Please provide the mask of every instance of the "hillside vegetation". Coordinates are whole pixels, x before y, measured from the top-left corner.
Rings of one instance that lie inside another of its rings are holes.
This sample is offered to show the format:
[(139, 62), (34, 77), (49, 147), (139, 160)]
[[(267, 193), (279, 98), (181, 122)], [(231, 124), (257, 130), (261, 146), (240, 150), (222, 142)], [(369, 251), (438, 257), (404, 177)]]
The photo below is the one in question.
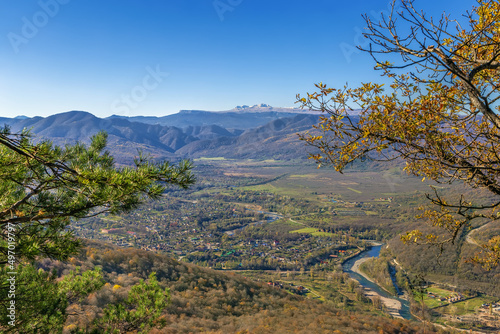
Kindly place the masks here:
[[(171, 294), (171, 302), (161, 316), (165, 323), (165, 328), (149, 331), (153, 333), (193, 333), (197, 332), (212, 333), (310, 333), (338, 332), (343, 333), (421, 333), (423, 329), (421, 324), (355, 312), (349, 312), (337, 309), (330, 304), (310, 300), (261, 283), (255, 282), (232, 273), (224, 273), (176, 261), (168, 257), (141, 250), (117, 248), (101, 243), (87, 242), (87, 246), (77, 257), (71, 258), (68, 264), (45, 259), (38, 265), (45, 270), (56, 270), (60, 276), (79, 266), (84, 270), (102, 266), (106, 284), (102, 289), (91, 295), (80, 303), (70, 305), (69, 310), (75, 314), (69, 317), (65, 327), (66, 332), (80, 328), (91, 329), (95, 320), (99, 317), (106, 306), (124, 299), (131, 286), (138, 283), (140, 279), (146, 279), (151, 272), (155, 272), (158, 280), (162, 286), (170, 288)], [(427, 332), (444, 332), (437, 328)]]

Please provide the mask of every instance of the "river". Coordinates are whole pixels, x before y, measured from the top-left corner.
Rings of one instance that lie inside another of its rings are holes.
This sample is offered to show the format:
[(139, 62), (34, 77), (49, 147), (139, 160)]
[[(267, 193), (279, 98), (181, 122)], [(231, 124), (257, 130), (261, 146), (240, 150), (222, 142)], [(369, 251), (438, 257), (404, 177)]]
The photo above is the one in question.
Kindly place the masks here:
[(368, 250), (363, 252), (347, 261), (343, 265), (343, 271), (348, 273), (351, 277), (358, 281), (361, 285), (377, 293), (381, 296), (387, 298), (399, 301), (401, 304), (401, 308), (398, 313), (405, 319), (411, 319), (412, 317), (410, 313), (410, 305), (408, 301), (394, 296), (382, 288), (378, 285), (368, 280), (361, 275), (351, 270), (355, 262), (359, 260), (364, 258), (377, 257), (379, 256), (382, 245), (376, 245), (378, 246), (373, 246)]

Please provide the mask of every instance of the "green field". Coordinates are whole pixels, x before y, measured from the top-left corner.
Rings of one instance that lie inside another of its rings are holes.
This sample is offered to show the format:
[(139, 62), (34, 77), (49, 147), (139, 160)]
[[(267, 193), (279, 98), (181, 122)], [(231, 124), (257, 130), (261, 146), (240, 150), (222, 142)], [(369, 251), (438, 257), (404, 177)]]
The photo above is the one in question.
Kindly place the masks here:
[(427, 291), (435, 294), (446, 298), (454, 294), (455, 294), (455, 292), (448, 290), (443, 289), (435, 287), (429, 287), (427, 290)]
[(290, 231), (290, 233), (306, 233), (310, 234), (314, 236), (336, 236), (336, 234), (328, 232), (323, 232), (315, 228), (301, 228), (303, 229), (293, 230), (295, 231)]
[(363, 194), (361, 193), (363, 192), (349, 187), (346, 189), (348, 189), (359, 194)]
[(489, 303), (496, 301), (497, 299), (490, 297), (478, 297), (469, 299), (451, 304), (446, 306), (438, 310), (443, 313), (457, 315), (461, 315), (475, 313), (480, 308), (482, 304)]
[(312, 174), (302, 174), (298, 175), (289, 175), (290, 178), (314, 178), (318, 175)]
[(310, 233), (314, 236), (337, 236), (336, 234), (328, 232), (312, 232), (314, 233)]
[(302, 228), (302, 229), (291, 231), (291, 233), (315, 233), (319, 232), (319, 230), (315, 228)]
[(428, 296), (425, 296), (424, 298), (424, 302), (427, 307), (427, 308), (432, 309), (441, 306), (446, 305), (449, 303), (446, 301), (442, 301), (438, 298), (432, 298)]

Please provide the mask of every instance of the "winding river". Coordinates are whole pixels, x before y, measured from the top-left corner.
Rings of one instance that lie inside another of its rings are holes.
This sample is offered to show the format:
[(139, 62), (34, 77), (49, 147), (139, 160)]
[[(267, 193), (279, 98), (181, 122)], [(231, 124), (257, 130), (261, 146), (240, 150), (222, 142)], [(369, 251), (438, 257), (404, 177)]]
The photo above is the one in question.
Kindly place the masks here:
[(379, 256), (382, 245), (376, 245), (378, 246), (373, 246), (368, 250), (363, 252), (347, 261), (343, 265), (343, 271), (348, 273), (350, 276), (356, 280), (363, 286), (374, 291), (383, 297), (393, 299), (398, 301), (402, 304), (399, 313), (404, 319), (411, 319), (410, 308), (409, 302), (407, 300), (399, 298), (391, 294), (385, 290), (375, 283), (368, 280), (366, 278), (351, 270), (355, 262), (359, 260), (364, 258), (377, 257)]

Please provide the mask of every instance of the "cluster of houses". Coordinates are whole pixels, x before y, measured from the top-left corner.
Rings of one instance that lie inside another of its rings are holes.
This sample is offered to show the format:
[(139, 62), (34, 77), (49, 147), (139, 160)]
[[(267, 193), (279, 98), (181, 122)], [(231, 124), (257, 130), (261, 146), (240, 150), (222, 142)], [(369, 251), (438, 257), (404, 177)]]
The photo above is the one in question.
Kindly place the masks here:
[[(185, 215), (172, 222), (169, 217), (158, 218), (153, 215), (153, 218), (147, 217), (147, 225), (142, 225), (139, 229), (125, 227), (117, 228), (91, 228), (97, 225), (83, 222), (73, 226), (78, 235), (109, 242), (122, 247), (135, 247), (150, 251), (163, 252), (182, 257), (196, 252), (207, 253), (218, 252), (222, 249), (229, 251), (221, 254), (214, 254), (215, 256), (236, 258), (236, 262), (238, 258), (259, 257), (280, 263), (297, 264), (303, 257), (304, 252), (313, 252), (329, 246), (345, 244), (345, 241), (317, 240), (311, 242), (303, 243), (309, 236), (304, 236), (294, 239), (290, 243), (272, 238), (265, 239), (253, 238), (242, 240), (238, 238), (225, 241), (224, 248), (211, 234), (193, 227), (191, 223), (186, 221), (189, 217)], [(327, 254), (318, 255), (318, 262), (322, 264), (328, 264), (331, 260), (349, 255), (349, 251), (340, 250)], [(274, 220), (281, 216), (275, 215), (270, 218)], [(168, 234), (164, 234), (163, 229), (168, 230)], [(263, 213), (269, 215), (268, 211)]]
[(462, 300), (466, 298), (460, 293), (457, 293), (457, 294), (450, 296), (446, 299), (449, 303), (454, 303)]
[(286, 289), (296, 294), (302, 295), (305, 294), (309, 291), (306, 287), (300, 285), (296, 286), (292, 283), (288, 283), (285, 287), (282, 283), (278, 282), (272, 282), (271, 281), (267, 282), (268, 285), (279, 289)]
[(101, 233), (106, 234), (112, 233), (120, 230), (116, 228), (111, 228), (109, 229), (101, 229)]
[(352, 202), (346, 201), (339, 199), (330, 199), (330, 202), (335, 203), (337, 203), (342, 205), (345, 207), (359, 207), (363, 206), (364, 203), (362, 202)]
[(436, 298), (444, 302), (453, 303), (466, 299), (459, 291), (458, 293), (445, 297), (439, 296), (431, 292), (427, 292), (428, 297), (431, 298)]
[(496, 311), (496, 312), (500, 312), (500, 302), (495, 302), (497, 303), (490, 303), (492, 304), (486, 303), (485, 303), (481, 305), (481, 309), (485, 310), (489, 310), (492, 309)]
[(377, 199), (374, 199), (374, 201), (382, 201), (391, 202), (393, 201), (393, 197), (390, 197), (384, 198), (381, 197)]
[(282, 283), (276, 282), (267, 282), (267, 284), (273, 287), (280, 288), (278, 289), (283, 289), (284, 287)]
[[(367, 214), (363, 211), (357, 210), (337, 210), (333, 209), (331, 213), (335, 216), (337, 215), (344, 216), (364, 216)], [(359, 208), (363, 207), (364, 203), (365, 202), (352, 202), (346, 201), (339, 199), (330, 199), (331, 202), (340, 204), (345, 208)]]

